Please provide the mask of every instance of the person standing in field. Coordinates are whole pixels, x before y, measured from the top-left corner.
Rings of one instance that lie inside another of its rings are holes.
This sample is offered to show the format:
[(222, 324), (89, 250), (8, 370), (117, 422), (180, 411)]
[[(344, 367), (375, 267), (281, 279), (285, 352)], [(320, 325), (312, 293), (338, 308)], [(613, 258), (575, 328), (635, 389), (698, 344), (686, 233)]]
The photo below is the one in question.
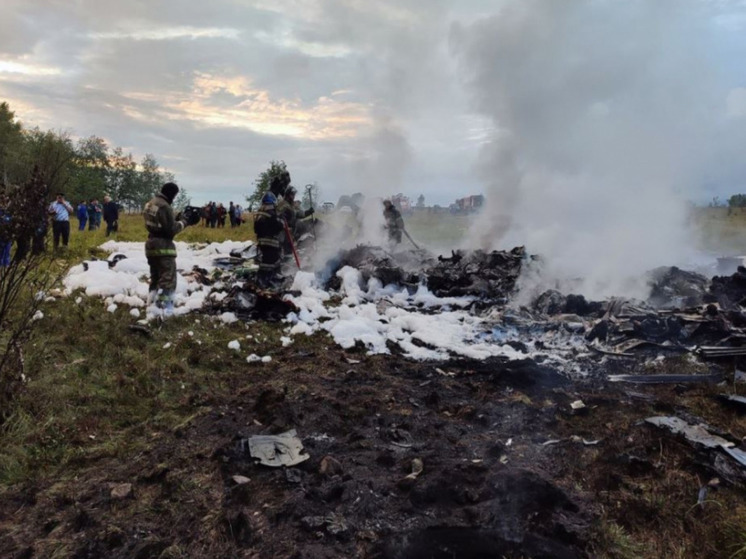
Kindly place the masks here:
[(236, 216), (235, 211), (236, 207), (235, 207), (233, 202), (231, 200), (229, 204), (228, 215), (231, 228), (235, 228), (236, 226)]
[(119, 208), (117, 204), (111, 200), (111, 199), (108, 195), (103, 198), (104, 203), (103, 208), (103, 220), (107, 223), (106, 234), (107, 238), (112, 232), (118, 232), (118, 226)]
[(384, 210), (383, 214), (386, 222), (385, 229), (387, 230), (389, 243), (394, 244), (400, 244), (402, 239), (402, 232), (404, 229), (403, 219), (399, 211), (390, 200), (386, 200), (383, 202), (384, 206)]
[(175, 236), (186, 228), (189, 223), (179, 215), (175, 217), (171, 204), (180, 190), (175, 183), (170, 182), (163, 185), (161, 192), (152, 198), (145, 206), (143, 214), (148, 235), (148, 239), (145, 244), (145, 251), (150, 270), (150, 282), (147, 306), (154, 304), (162, 309), (165, 317), (172, 316), (174, 311), (174, 297), (177, 284), (176, 269), (176, 248), (173, 240)]
[(77, 218), (79, 222), (79, 226), (78, 231), (85, 231), (86, 223), (88, 219), (88, 209), (85, 201), (81, 201), (78, 205), (76, 210)]
[(257, 259), (259, 266), (257, 281), (260, 287), (268, 288), (273, 287), (278, 275), (281, 262), (281, 252), (279, 236), (284, 229), (283, 223), (277, 209), (278, 197), (284, 194), (291, 181), (289, 173), (285, 171), (279, 175), (272, 177), (269, 190), (263, 195), (260, 206), (254, 217), (254, 229), (257, 239), (258, 252)]
[[(102, 221), (103, 209), (101, 204), (96, 198), (93, 201), (94, 208), (95, 228), (96, 230), (100, 229)], [(89, 218), (90, 220), (90, 215)]]
[(215, 228), (217, 224), (218, 216), (217, 204), (215, 202), (211, 202), (210, 207), (210, 212), (209, 216), (210, 228)]
[(70, 231), (70, 225), (69, 220), (70, 216), (73, 212), (73, 208), (64, 198), (64, 193), (58, 193), (54, 202), (48, 207), (48, 212), (53, 218), (53, 246), (57, 250), (61, 239), (64, 248), (68, 246)]

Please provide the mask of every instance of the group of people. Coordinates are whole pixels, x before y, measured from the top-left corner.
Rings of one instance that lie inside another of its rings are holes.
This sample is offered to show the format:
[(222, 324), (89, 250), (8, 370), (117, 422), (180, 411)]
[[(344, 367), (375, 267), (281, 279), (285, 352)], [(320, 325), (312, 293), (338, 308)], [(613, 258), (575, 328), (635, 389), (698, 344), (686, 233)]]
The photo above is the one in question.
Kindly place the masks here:
[[(106, 236), (118, 230), (119, 207), (109, 196), (105, 196), (103, 205), (99, 204), (97, 199), (93, 199), (87, 204), (81, 201), (76, 210), (65, 198), (64, 193), (56, 193), (55, 199), (48, 206), (40, 207), (40, 211), (46, 208), (45, 212), (34, 219), (33, 233), (32, 238), (28, 240), (24, 235), (14, 240), (17, 245), (15, 258), (23, 259), (32, 244), (34, 254), (43, 252), (48, 228), (48, 219), (51, 220), (53, 245), (55, 249), (69, 246), (71, 216), (75, 215), (79, 221), (79, 231), (84, 231), (88, 221), (90, 230), (99, 229), (102, 219), (106, 224)], [(0, 267), (9, 266), (11, 261), (11, 248), (14, 238), (0, 238)], [(0, 203), (0, 230), (10, 230), (13, 217), (8, 205)]]
[(217, 228), (225, 227), (227, 217), (232, 228), (240, 226), (243, 222), (243, 208), (239, 205), (235, 204), (231, 201), (227, 209), (222, 203), (211, 202), (202, 207), (202, 221), (204, 227)]
[(106, 237), (118, 230), (119, 206), (108, 195), (104, 197), (102, 206), (95, 197), (87, 204), (83, 200), (79, 203), (76, 210), (66, 201), (63, 193), (58, 193), (55, 201), (50, 204), (48, 212), (52, 217), (53, 239), (54, 249), (58, 248), (61, 240), (63, 247), (68, 246), (70, 234), (70, 217), (74, 212), (79, 222), (79, 231), (85, 231), (87, 222), (89, 232), (100, 228), (102, 218), (106, 225)]
[(93, 198), (87, 203), (81, 200), (76, 209), (76, 214), (79, 224), (78, 231), (85, 231), (88, 223), (88, 231), (100, 229), (102, 221), (106, 223), (106, 237), (118, 230), (119, 206), (108, 196), (103, 197), (103, 205), (99, 203), (98, 198)]

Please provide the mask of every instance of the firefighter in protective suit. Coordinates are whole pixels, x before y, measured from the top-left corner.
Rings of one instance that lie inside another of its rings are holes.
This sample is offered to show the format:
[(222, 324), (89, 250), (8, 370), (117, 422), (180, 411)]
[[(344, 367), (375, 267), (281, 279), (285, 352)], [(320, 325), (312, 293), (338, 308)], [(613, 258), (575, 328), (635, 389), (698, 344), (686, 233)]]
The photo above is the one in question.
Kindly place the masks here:
[[(292, 235), (294, 243), (298, 241), (298, 222), (314, 214), (314, 209), (302, 210), (295, 207), (295, 198), (297, 191), (293, 186), (289, 186), (286, 190), (282, 201), (278, 204), (277, 211), (280, 218), (285, 220)], [(292, 247), (290, 241), (283, 232), (280, 236), (281, 241), (281, 245), (285, 255), (292, 255)]]
[(402, 232), (404, 229), (404, 223), (400, 212), (394, 205), (391, 200), (388, 199), (383, 201), (384, 207), (383, 215), (386, 223), (384, 227), (388, 233), (388, 240), (391, 245), (400, 244), (402, 239)]
[(151, 199), (144, 207), (144, 219), (148, 234), (148, 239), (145, 244), (145, 251), (150, 270), (150, 282), (148, 300), (148, 306), (155, 304), (162, 309), (164, 316), (172, 316), (174, 307), (174, 295), (176, 287), (176, 249), (173, 239), (179, 233), (189, 224), (180, 214), (175, 217), (171, 205), (179, 190), (175, 183), (170, 182), (163, 185), (161, 192)]
[(284, 194), (291, 180), (289, 173), (286, 171), (271, 178), (269, 190), (264, 194), (259, 208), (255, 215), (254, 226), (254, 231), (257, 237), (259, 270), (257, 276), (257, 283), (262, 287), (272, 287), (278, 278), (279, 269), (281, 264), (280, 233), (284, 231), (284, 226), (277, 209), (278, 198)]

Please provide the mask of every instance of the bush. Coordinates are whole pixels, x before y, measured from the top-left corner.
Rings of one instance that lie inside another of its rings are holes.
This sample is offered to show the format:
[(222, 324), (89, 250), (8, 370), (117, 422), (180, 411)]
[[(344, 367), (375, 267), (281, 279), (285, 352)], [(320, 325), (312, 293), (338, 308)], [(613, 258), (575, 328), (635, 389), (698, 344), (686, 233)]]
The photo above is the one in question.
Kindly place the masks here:
[(46, 231), (47, 221), (46, 210), (47, 188), (39, 172), (35, 171), (24, 186), (0, 185), (0, 422), (6, 418), (10, 410), (9, 404), (22, 388), (25, 380), (23, 348), (31, 333), (36, 315), (48, 291), (61, 276), (64, 271), (47, 251), (46, 242)]

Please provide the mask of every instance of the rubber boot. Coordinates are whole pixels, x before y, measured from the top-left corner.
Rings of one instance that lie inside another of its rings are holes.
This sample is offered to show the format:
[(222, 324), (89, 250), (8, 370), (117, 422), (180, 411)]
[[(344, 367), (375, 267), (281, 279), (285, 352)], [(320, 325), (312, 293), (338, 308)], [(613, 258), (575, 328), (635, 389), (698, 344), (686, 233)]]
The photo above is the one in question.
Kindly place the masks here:
[(165, 319), (174, 315), (174, 291), (162, 291), (159, 297), (160, 305), (163, 310), (163, 315)]

